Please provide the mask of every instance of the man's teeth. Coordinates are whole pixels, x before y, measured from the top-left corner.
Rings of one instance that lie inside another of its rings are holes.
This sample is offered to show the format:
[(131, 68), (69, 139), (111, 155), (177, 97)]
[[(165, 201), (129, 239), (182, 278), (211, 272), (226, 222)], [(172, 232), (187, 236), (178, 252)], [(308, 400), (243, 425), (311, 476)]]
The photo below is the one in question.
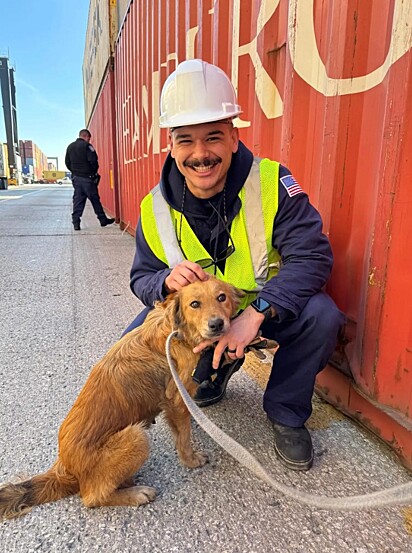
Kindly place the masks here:
[(212, 165), (204, 166), (194, 166), (193, 169), (197, 172), (201, 173), (203, 172), (207, 172), (211, 170), (215, 165), (216, 164), (210, 164)]

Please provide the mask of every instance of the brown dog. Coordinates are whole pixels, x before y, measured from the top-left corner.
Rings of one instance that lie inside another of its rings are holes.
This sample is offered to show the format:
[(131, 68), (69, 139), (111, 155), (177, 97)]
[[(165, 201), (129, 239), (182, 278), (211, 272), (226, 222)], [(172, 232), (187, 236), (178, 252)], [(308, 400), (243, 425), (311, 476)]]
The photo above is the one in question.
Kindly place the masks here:
[(149, 443), (145, 429), (162, 410), (174, 436), (178, 454), (182, 463), (191, 468), (202, 466), (208, 461), (204, 453), (194, 451), (191, 444), (191, 427), (190, 416), (171, 377), (165, 353), (166, 339), (172, 330), (178, 329), (179, 337), (171, 342), (171, 352), (181, 379), (192, 396), (198, 386), (191, 380), (191, 373), (201, 356), (191, 351), (201, 340), (217, 338), (229, 329), (230, 319), (236, 312), (242, 292), (212, 277), (204, 282), (196, 282), (169, 296), (165, 302), (157, 304), (142, 326), (132, 331), (115, 344), (94, 368), (59, 431), (59, 452), (57, 460), (47, 472), (16, 484), (9, 483), (0, 488), (0, 517), (9, 518), (26, 513), (31, 507), (79, 493), (86, 507), (125, 505), (139, 506), (155, 500), (155, 490), (150, 487), (134, 485), (132, 478), (149, 456)]

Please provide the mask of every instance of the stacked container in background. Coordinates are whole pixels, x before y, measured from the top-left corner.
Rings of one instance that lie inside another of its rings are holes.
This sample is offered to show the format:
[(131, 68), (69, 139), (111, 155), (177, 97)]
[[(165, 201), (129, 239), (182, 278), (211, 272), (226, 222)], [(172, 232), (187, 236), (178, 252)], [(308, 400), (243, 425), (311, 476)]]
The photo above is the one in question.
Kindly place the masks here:
[(43, 171), (48, 171), (48, 164), (47, 157), (37, 145), (33, 141), (29, 140), (19, 140), (19, 146), (22, 166), (31, 166), (35, 180), (38, 181), (43, 178)]

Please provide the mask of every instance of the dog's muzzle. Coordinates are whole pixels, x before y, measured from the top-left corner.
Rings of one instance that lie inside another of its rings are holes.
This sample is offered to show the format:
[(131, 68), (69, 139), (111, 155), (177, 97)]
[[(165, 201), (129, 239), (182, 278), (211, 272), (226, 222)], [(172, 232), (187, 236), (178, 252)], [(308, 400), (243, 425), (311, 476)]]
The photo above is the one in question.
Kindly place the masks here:
[(211, 318), (208, 322), (208, 327), (211, 332), (215, 334), (221, 334), (224, 328), (224, 321), (223, 319), (218, 317), (213, 317), (215, 318)]

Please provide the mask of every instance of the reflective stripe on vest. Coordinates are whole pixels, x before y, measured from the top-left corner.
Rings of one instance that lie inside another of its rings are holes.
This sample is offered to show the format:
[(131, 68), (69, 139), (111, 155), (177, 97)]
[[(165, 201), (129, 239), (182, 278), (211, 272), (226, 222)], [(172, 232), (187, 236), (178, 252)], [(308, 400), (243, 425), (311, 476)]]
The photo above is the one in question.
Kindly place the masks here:
[[(261, 160), (255, 158), (245, 184), (239, 193), (242, 206), (232, 223), (230, 232), (236, 248), (235, 252), (226, 260), (224, 274), (217, 268), (216, 276), (254, 295), (261, 289), (265, 282), (277, 273), (280, 256), (272, 246), (273, 223), (278, 207), (278, 180), (279, 164), (267, 159)], [(169, 267), (174, 267), (185, 258), (179, 246), (176, 235), (176, 227), (180, 224), (181, 214), (171, 208), (164, 199), (158, 185), (143, 200), (141, 206), (141, 219), (143, 232), (146, 240), (155, 255)], [(193, 261), (210, 258), (210, 254), (202, 246), (184, 216), (182, 220), (181, 244), (187, 258)], [(212, 267), (205, 270), (213, 274), (215, 269)]]
[(184, 260), (184, 257), (178, 243), (174, 226), (174, 220), (171, 216), (171, 209), (168, 203), (164, 199), (161, 193), (160, 187), (158, 184), (143, 200), (141, 204), (141, 220), (143, 233), (148, 244), (154, 254), (169, 267), (173, 268)]

